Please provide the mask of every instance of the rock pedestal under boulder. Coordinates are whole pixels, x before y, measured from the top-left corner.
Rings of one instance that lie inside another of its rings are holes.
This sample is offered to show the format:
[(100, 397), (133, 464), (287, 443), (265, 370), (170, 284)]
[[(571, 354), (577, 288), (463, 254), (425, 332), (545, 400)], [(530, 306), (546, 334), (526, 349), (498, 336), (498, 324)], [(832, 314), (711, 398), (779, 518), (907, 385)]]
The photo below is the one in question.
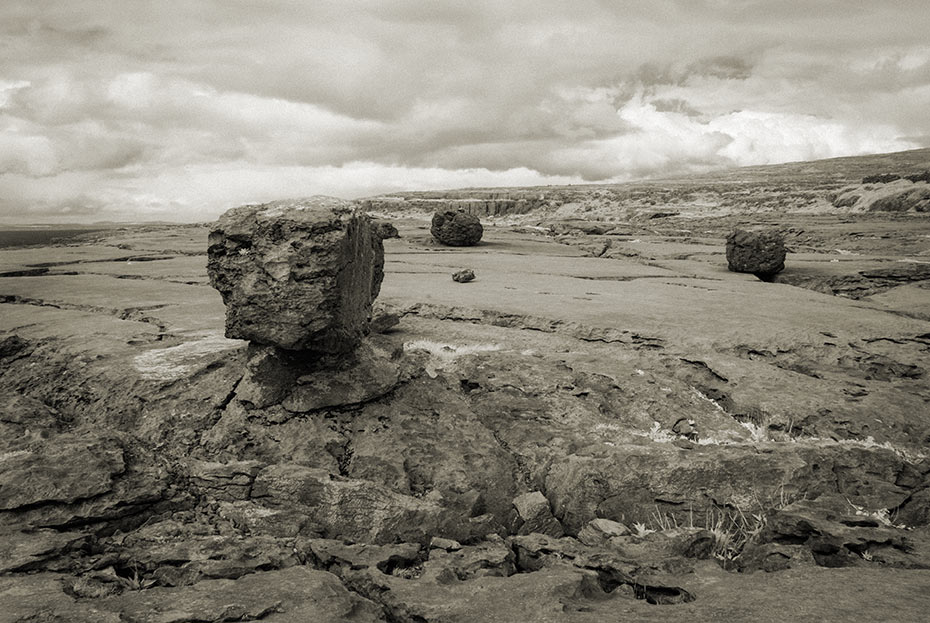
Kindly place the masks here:
[(440, 243), (451, 246), (474, 246), (481, 240), (483, 233), (483, 227), (477, 217), (462, 211), (441, 211), (435, 213), (432, 218), (430, 233)]
[(726, 254), (729, 271), (751, 273), (764, 280), (769, 280), (777, 273), (783, 270), (786, 253), (782, 236), (776, 231), (770, 230), (750, 231), (737, 229), (728, 236), (726, 244)]
[(228, 210), (214, 226), (209, 236), (208, 271), (212, 285), (221, 293), (226, 307), (226, 336), (291, 350), (307, 350), (328, 353), (338, 353), (352, 351), (367, 332), (372, 302), (379, 292), (383, 274), (383, 246), (368, 217), (356, 209), (352, 203), (331, 197), (316, 196), (304, 199), (277, 201), (265, 204), (244, 206)]

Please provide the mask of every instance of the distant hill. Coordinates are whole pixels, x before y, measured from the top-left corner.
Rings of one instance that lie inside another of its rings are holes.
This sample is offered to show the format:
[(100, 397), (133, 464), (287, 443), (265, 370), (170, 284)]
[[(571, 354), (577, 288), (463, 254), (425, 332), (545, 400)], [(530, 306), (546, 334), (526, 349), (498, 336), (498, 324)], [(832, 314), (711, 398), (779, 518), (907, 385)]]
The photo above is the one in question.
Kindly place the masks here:
[(421, 213), (441, 209), (462, 209), (480, 216), (538, 215), (547, 217), (615, 219), (654, 215), (658, 212), (713, 214), (777, 211), (790, 212), (835, 212), (845, 210), (832, 204), (837, 192), (848, 186), (860, 184), (864, 177), (885, 174), (910, 175), (930, 169), (930, 147), (900, 152), (728, 169), (701, 174), (614, 184), (594, 184), (499, 188), (472, 188), (438, 191), (415, 191), (394, 193), (359, 200), (365, 208), (377, 212)]
[(866, 176), (881, 173), (895, 173), (903, 175), (921, 172), (930, 168), (930, 147), (912, 150), (881, 154), (845, 157), (769, 165), (743, 167), (718, 171), (694, 176), (675, 178), (667, 181), (732, 181), (752, 183), (779, 181), (846, 184), (859, 182)]

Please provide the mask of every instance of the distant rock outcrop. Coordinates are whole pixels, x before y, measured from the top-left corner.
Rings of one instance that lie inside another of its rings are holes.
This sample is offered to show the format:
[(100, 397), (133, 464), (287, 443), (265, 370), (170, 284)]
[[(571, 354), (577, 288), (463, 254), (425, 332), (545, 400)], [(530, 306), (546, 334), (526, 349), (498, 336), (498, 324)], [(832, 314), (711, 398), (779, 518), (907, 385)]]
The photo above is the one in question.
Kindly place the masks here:
[(778, 232), (770, 230), (756, 231), (749, 231), (737, 229), (728, 236), (726, 244), (726, 254), (729, 271), (751, 273), (764, 280), (768, 280), (777, 273), (783, 270), (786, 253), (782, 236)]
[(404, 193), (374, 197), (360, 201), (360, 205), (366, 210), (382, 212), (408, 211), (431, 212), (442, 210), (463, 211), (479, 217), (524, 214), (545, 208), (553, 203), (557, 205), (563, 203), (564, 199), (548, 189), (468, 189), (448, 191), (425, 191)]
[(208, 270), (212, 286), (221, 292), (226, 308), (226, 336), (291, 350), (308, 350), (331, 353), (352, 351), (367, 331), (372, 302), (379, 292), (383, 274), (383, 250), (381, 238), (373, 229), (369, 218), (348, 202), (336, 198), (318, 196), (305, 199), (276, 201), (267, 204), (242, 206), (225, 212), (209, 235)]
[(441, 211), (435, 213), (432, 218), (430, 233), (440, 243), (451, 246), (474, 246), (481, 240), (483, 233), (483, 228), (479, 220), (476, 216), (460, 211)]
[(902, 175), (891, 173), (870, 175), (863, 177), (862, 184), (884, 184), (903, 179), (913, 182), (930, 182), (930, 170), (926, 170), (922, 172), (908, 175)]
[(865, 179), (880, 180), (869, 183), (843, 188), (832, 197), (832, 206), (839, 208), (850, 208), (858, 212), (930, 212), (930, 185), (926, 182), (930, 174), (918, 174), (900, 178), (896, 176), (874, 176)]

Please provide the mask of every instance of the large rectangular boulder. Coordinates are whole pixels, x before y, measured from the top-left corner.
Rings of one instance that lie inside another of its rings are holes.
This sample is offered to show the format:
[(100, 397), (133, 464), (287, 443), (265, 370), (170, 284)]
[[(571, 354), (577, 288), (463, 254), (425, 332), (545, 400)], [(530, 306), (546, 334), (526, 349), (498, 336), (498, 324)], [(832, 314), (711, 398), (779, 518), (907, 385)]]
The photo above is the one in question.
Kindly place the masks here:
[(209, 234), (208, 269), (211, 283), (221, 294), (226, 307), (226, 336), (291, 350), (305, 350), (326, 353), (341, 353), (353, 350), (368, 330), (372, 302), (379, 292), (383, 274), (383, 246), (370, 221), (353, 203), (332, 197), (315, 196), (306, 199), (286, 200), (234, 208), (222, 215)]

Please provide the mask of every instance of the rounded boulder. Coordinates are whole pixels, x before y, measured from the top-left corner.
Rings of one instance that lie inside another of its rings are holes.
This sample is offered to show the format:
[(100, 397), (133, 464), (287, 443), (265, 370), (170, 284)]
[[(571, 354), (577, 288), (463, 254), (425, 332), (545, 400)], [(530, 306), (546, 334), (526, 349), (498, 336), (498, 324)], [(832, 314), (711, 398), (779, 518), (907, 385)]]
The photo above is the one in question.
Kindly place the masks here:
[(477, 216), (461, 211), (449, 211), (437, 211), (432, 218), (430, 231), (433, 238), (442, 244), (450, 246), (474, 246), (481, 240), (483, 233), (483, 228)]
[(764, 280), (768, 280), (783, 269), (786, 255), (786, 251), (782, 235), (775, 230), (766, 230), (752, 231), (737, 229), (728, 236), (726, 244), (726, 256), (729, 270), (735, 272), (751, 273)]

